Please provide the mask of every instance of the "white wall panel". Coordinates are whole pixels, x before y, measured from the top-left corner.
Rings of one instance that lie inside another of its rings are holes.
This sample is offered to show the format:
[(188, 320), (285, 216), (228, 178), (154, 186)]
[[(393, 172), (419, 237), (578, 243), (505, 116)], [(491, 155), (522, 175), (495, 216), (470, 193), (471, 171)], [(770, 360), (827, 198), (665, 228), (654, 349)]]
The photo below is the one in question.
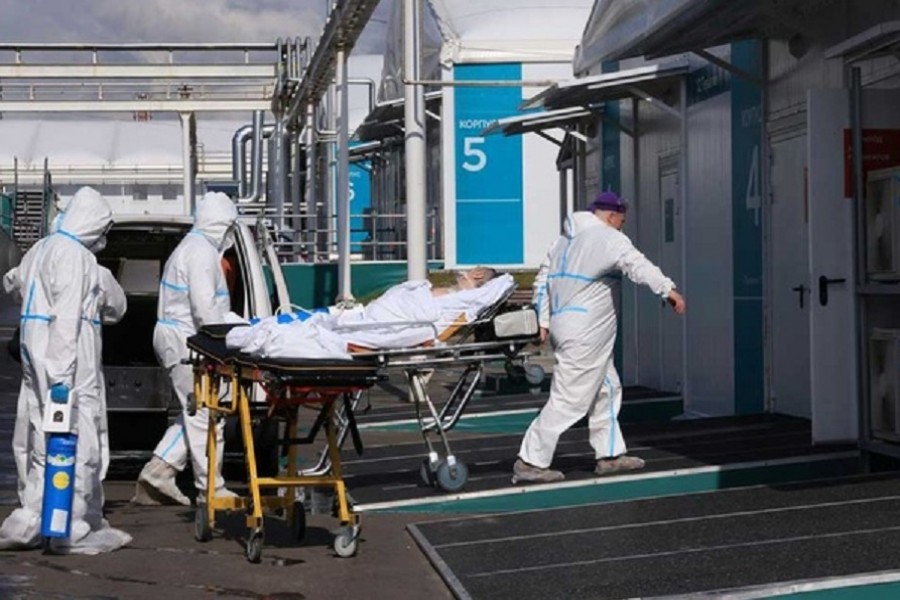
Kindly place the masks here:
[[(560, 229), (559, 208), (559, 174), (556, 168), (556, 160), (559, 150), (558, 146), (534, 133), (528, 133), (523, 136), (523, 155), (524, 167), (523, 172), (525, 245), (524, 266), (530, 268), (536, 268), (544, 258), (549, 247), (559, 234)], [(527, 63), (522, 65), (522, 75), (524, 80), (561, 80), (572, 79), (571, 63), (551, 63), (531, 64)], [(523, 88), (523, 99), (529, 98), (540, 92), (541, 88)], [(557, 139), (562, 139), (562, 131), (557, 129), (546, 132)]]
[(734, 345), (732, 221), (731, 100), (730, 93), (725, 93), (691, 107), (689, 118), (689, 156), (688, 235), (687, 242), (689, 287), (687, 301), (691, 317), (688, 322), (689, 377), (691, 394), (691, 409), (699, 413), (715, 415), (732, 413), (734, 403)]

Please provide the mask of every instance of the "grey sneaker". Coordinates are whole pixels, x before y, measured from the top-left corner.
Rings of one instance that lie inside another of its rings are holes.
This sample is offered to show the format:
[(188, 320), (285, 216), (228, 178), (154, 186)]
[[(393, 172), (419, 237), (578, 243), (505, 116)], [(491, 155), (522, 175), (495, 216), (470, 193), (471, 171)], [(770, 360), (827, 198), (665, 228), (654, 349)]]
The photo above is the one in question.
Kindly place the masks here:
[(598, 460), (595, 470), (595, 474), (600, 475), (607, 475), (619, 472), (637, 470), (645, 467), (645, 461), (638, 457), (623, 455), (617, 457)]
[(176, 469), (155, 455), (143, 468), (136, 484), (135, 496), (131, 499), (132, 503), (142, 505), (151, 505), (174, 504), (190, 506), (190, 500), (180, 491), (175, 482), (177, 473)]
[(541, 468), (533, 466), (525, 462), (521, 459), (517, 459), (513, 468), (512, 484), (516, 484), (520, 482), (537, 482), (544, 483), (560, 481), (565, 478), (563, 473), (559, 471), (546, 468)]

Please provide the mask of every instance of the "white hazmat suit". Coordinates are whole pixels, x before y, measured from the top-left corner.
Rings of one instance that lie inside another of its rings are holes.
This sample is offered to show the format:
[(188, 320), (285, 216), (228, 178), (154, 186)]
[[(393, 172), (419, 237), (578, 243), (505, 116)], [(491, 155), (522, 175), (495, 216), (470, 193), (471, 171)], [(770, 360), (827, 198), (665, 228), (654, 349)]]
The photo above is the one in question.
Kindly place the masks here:
[[(183, 504), (189, 503), (174, 485), (175, 472), (184, 469), (190, 456), (196, 486), (202, 499), (207, 486), (207, 458), (208, 408), (199, 409), (193, 416), (187, 414), (188, 397), (193, 391), (194, 374), (191, 366), (180, 363), (188, 356), (186, 340), (205, 325), (225, 322), (230, 308), (230, 297), (221, 263), (222, 254), (232, 242), (231, 230), (238, 216), (234, 204), (225, 194), (210, 191), (198, 201), (194, 217), (194, 227), (177, 246), (165, 265), (159, 291), (158, 319), (154, 332), (153, 344), (160, 364), (167, 369), (177, 398), (183, 410), (166, 432), (154, 451), (154, 457), (141, 474), (135, 501), (140, 503), (142, 482), (148, 484), (157, 491)], [(222, 494), (226, 493), (221, 472), (223, 433), (221, 424), (216, 428), (219, 464), (216, 475), (216, 490)]]
[(40, 544), (41, 513), (46, 447), (42, 416), (51, 386), (65, 385), (74, 399), (73, 433), (77, 434), (75, 491), (72, 512), (71, 538), (53, 541), (53, 551), (92, 554), (115, 550), (131, 541), (127, 533), (111, 528), (103, 517), (103, 481), (109, 461), (106, 415), (105, 383), (103, 378), (101, 324), (119, 321), (127, 308), (124, 292), (107, 269), (99, 266), (94, 255), (105, 245), (105, 233), (113, 220), (109, 204), (92, 188), (80, 188), (68, 205), (65, 215), (54, 224), (54, 232), (37, 243), (23, 258), (20, 266), (6, 274), (3, 281), (7, 291), (18, 291), (22, 299), (20, 330), (23, 377), (20, 391), (13, 445), (19, 479), (20, 506), (0, 525), (0, 549), (32, 548)]
[(589, 415), (589, 439), (598, 460), (623, 455), (627, 449), (617, 419), (622, 399), (622, 387), (612, 359), (617, 326), (615, 301), (621, 272), (634, 282), (648, 286), (655, 294), (667, 299), (675, 284), (634, 247), (628, 237), (590, 212), (575, 212), (566, 221), (564, 234), (553, 244), (535, 282), (535, 300), (541, 327), (548, 328), (556, 360), (549, 399), (524, 436), (519, 453), (520, 460), (542, 470), (550, 466), (560, 435), (586, 415)]

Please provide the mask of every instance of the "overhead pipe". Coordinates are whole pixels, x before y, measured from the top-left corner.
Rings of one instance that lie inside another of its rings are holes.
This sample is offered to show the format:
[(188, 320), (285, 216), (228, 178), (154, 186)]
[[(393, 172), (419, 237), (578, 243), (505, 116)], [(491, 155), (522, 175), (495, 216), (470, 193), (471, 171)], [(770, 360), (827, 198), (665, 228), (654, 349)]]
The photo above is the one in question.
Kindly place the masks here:
[[(355, 78), (353, 79), (347, 79), (347, 84), (366, 85), (369, 89), (369, 93), (368, 112), (371, 112), (377, 105), (376, 95), (377, 91), (374, 80), (365, 78)], [(316, 132), (319, 136), (326, 137), (335, 137), (339, 135), (338, 129), (317, 129)]]
[(333, 3), (321, 35), (315, 48), (306, 63), (306, 68), (298, 88), (292, 97), (286, 113), (288, 121), (293, 122), (302, 108), (310, 101), (317, 101), (327, 86), (327, 79), (333, 68), (337, 48), (342, 48), (349, 55), (363, 29), (357, 25), (367, 23), (378, 3), (370, 0), (343, 0), (339, 2)]
[(261, 183), (262, 173), (262, 149), (264, 118), (264, 111), (258, 110), (253, 112), (252, 137), (251, 160), (251, 189), (249, 190), (236, 201), (239, 203), (246, 203), (255, 202), (260, 199), (262, 187)]
[[(246, 167), (246, 144), (251, 141), (252, 135), (254, 131), (254, 126), (252, 122), (237, 129), (232, 139), (232, 177), (238, 184), (238, 193), (241, 198), (248, 194), (249, 184), (246, 178), (245, 165)], [(263, 139), (270, 137), (275, 128), (274, 125), (263, 125), (262, 130)]]
[(405, 85), (445, 87), (536, 87), (545, 88), (558, 84), (559, 80), (548, 79), (530, 80), (443, 80), (421, 79), (402, 77), (400, 82)]

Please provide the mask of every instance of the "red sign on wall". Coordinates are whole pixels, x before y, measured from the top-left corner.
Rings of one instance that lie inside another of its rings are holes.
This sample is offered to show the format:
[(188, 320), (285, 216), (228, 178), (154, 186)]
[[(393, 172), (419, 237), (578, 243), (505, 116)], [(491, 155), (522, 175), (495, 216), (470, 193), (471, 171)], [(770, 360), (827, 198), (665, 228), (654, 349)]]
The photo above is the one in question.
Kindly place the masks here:
[[(864, 177), (868, 172), (900, 165), (900, 129), (863, 129), (863, 169)], [(844, 129), (844, 196), (849, 198), (853, 196), (853, 163), (851, 129)]]

